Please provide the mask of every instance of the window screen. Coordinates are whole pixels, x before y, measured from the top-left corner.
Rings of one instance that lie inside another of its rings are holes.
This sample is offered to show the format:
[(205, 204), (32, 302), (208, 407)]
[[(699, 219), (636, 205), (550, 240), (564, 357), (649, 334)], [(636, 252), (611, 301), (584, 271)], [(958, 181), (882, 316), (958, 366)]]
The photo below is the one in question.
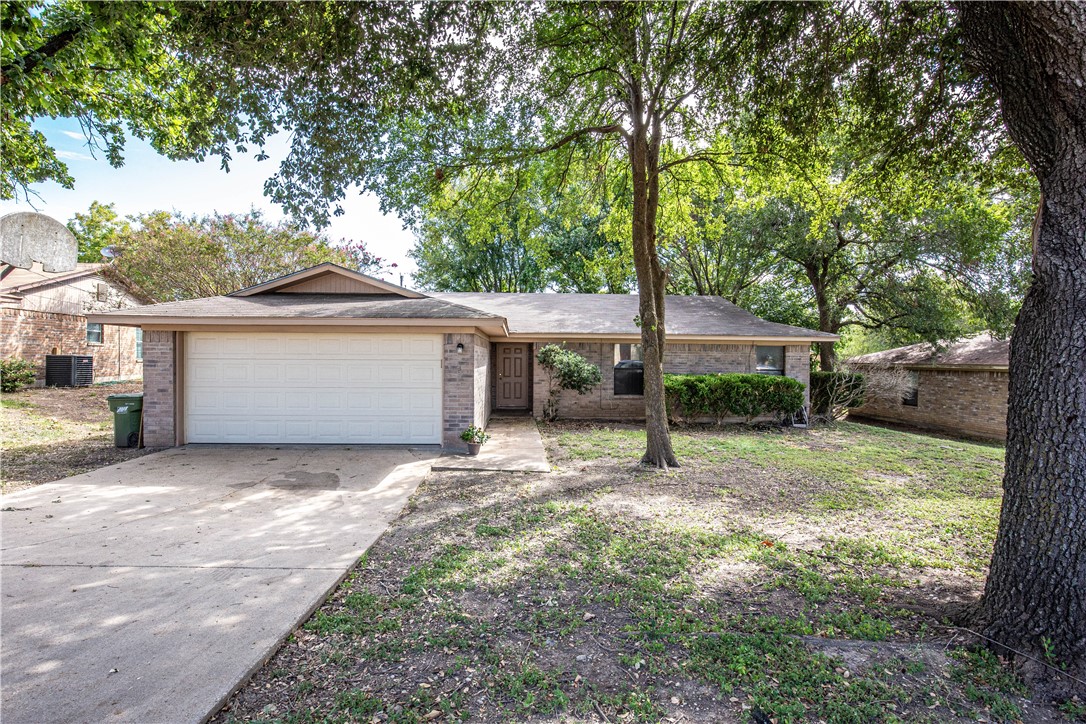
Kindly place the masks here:
[(142, 360), (143, 356), (143, 332), (142, 328), (137, 328), (135, 331), (136, 355), (137, 360)]
[(101, 323), (89, 323), (88, 321), (86, 329), (86, 339), (88, 343), (97, 344), (101, 344), (103, 341), (103, 328)]

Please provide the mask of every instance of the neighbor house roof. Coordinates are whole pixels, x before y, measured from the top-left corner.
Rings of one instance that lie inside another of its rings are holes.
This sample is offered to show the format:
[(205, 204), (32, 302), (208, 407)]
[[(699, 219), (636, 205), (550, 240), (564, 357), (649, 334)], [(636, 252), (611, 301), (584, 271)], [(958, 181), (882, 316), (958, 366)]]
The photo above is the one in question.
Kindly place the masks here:
[[(173, 302), (89, 316), (90, 321), (171, 328), (235, 325), (341, 324), (353, 326), (378, 325), (475, 326), (494, 336), (567, 339), (609, 337), (634, 340), (641, 334), (637, 322), (638, 298), (632, 295), (443, 293), (425, 295), (331, 264), (325, 264), (224, 296)], [(720, 298), (672, 296), (666, 298), (666, 325), (670, 337), (730, 340), (786, 340), (798, 343), (838, 338), (834, 335), (768, 322)]]
[(940, 350), (927, 342), (859, 356), (850, 359), (848, 363), (864, 365), (881, 365), (910, 367), (952, 367), (965, 368), (1008, 369), (1010, 341), (994, 338), (990, 333), (983, 333), (974, 337), (955, 342)]
[[(639, 312), (639, 301), (637, 295), (602, 294), (511, 293), (433, 293), (434, 297), (500, 315), (506, 319), (511, 336), (561, 336), (565, 337), (634, 336), (641, 334), (636, 320)], [(783, 337), (806, 340), (836, 339), (835, 335), (766, 321), (719, 297), (701, 296), (669, 296), (665, 298), (665, 328), (670, 336), (712, 337), (719, 336), (756, 339)]]
[(98, 274), (106, 264), (100, 263), (78, 263), (75, 269), (62, 272), (48, 272), (43, 270), (41, 264), (35, 263), (32, 269), (12, 268), (10, 272), (0, 280), (0, 293), (7, 295), (18, 295), (42, 287), (74, 280)]

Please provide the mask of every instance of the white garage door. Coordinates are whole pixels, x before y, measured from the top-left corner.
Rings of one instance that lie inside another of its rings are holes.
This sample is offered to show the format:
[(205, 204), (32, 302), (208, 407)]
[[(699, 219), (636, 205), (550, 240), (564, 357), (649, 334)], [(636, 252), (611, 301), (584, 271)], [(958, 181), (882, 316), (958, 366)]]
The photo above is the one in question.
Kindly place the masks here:
[(441, 442), (442, 340), (440, 335), (317, 333), (213, 333), (193, 332), (186, 334), (184, 392), (186, 442), (199, 443), (262, 443), (437, 444)]

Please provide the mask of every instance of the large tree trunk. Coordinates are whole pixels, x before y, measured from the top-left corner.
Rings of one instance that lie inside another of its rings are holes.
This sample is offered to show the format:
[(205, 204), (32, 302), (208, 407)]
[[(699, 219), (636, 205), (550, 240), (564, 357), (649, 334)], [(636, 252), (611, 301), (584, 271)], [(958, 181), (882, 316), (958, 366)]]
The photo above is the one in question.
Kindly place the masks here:
[[(840, 325), (839, 320), (835, 320), (830, 307), (830, 302), (821, 276), (817, 267), (809, 264), (805, 266), (805, 271), (814, 292), (819, 319), (819, 331), (827, 332), (835, 334), (839, 331)], [(831, 341), (818, 343), (821, 372), (833, 372), (837, 365), (836, 343)]]
[(663, 384), (663, 363), (666, 337), (664, 308), (666, 279), (657, 254), (655, 234), (659, 194), (658, 188), (659, 142), (658, 134), (654, 132), (651, 138), (644, 122), (644, 110), (639, 87), (631, 92), (632, 127), (628, 140), (628, 151), (631, 164), (633, 195), (632, 238), (634, 259), (639, 291), (639, 312), (641, 328), (646, 422), (646, 451), (642, 459), (643, 464), (661, 468), (678, 467), (678, 462), (672, 447), (668, 425)]
[(981, 610), (984, 633), (999, 643), (1037, 657), (1043, 650), (1080, 673), (1086, 671), (1086, 5), (1077, 3), (966, 3), (958, 4), (960, 24), (973, 62), (999, 93), (1006, 127), (1040, 181), (1042, 199), (1034, 230), (1033, 281), (1020, 312), (1011, 345), (1008, 434), (1001, 520)]

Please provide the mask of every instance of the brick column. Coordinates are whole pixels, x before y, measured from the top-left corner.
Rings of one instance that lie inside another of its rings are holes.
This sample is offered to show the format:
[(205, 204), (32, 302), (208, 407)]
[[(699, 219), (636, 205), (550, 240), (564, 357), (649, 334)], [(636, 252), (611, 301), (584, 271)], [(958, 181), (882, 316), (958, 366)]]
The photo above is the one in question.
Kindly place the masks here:
[(806, 345), (791, 345), (785, 347), (785, 376), (795, 379), (804, 384), (805, 404), (809, 406), (810, 402), (810, 347)]
[(147, 331), (144, 335), (143, 373), (144, 377), (143, 430), (144, 444), (148, 447), (173, 447), (176, 443), (176, 411), (175, 400), (177, 377), (175, 366), (177, 333), (168, 331)]
[[(475, 409), (475, 334), (445, 334), (443, 349), (443, 445), (447, 450), (455, 452), (466, 452), (467, 446), (459, 437), (460, 433), (469, 426), (476, 424)], [(457, 344), (462, 345), (463, 352), (457, 352)]]

